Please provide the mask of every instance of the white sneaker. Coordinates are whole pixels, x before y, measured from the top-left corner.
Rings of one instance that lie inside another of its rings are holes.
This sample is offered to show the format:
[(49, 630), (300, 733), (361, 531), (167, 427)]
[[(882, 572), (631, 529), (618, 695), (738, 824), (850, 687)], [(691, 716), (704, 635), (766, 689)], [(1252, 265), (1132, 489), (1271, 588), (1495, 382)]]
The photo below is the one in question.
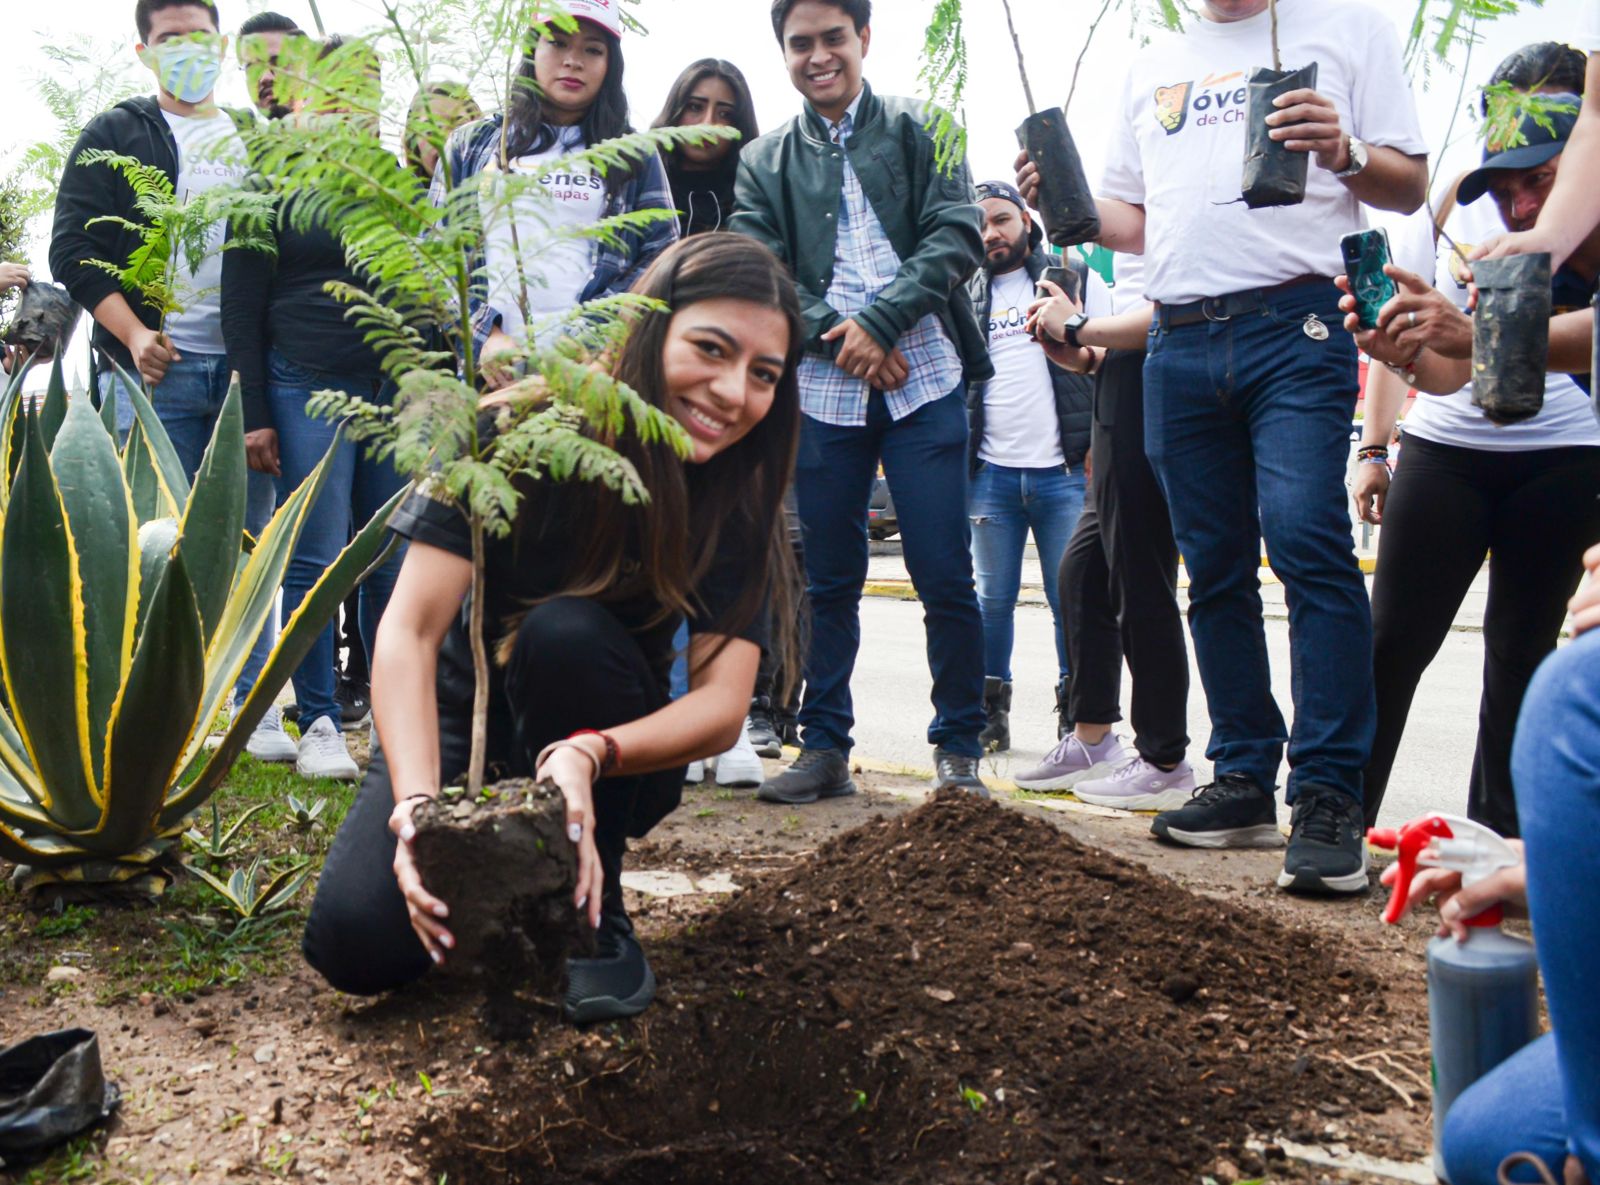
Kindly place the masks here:
[(684, 783), (688, 785), (696, 785), (704, 781), (706, 769), (705, 763), (702, 759), (688, 763), (684, 776)]
[(717, 785), (725, 787), (759, 787), (765, 779), (765, 773), (760, 756), (756, 752), (745, 729), (741, 729), (738, 739), (732, 748), (715, 759), (715, 778)]
[(1080, 801), (1094, 805), (1127, 810), (1173, 810), (1186, 806), (1196, 788), (1194, 772), (1185, 759), (1171, 770), (1164, 770), (1135, 754), (1107, 777), (1079, 782), (1072, 791)]
[(298, 749), (296, 768), (301, 776), (309, 778), (327, 778), (350, 781), (359, 780), (360, 770), (350, 755), (343, 735), (329, 717), (320, 717), (302, 735)]
[(296, 761), (299, 751), (293, 739), (288, 736), (283, 725), (281, 709), (273, 705), (257, 724), (247, 742), (246, 751), (258, 761), (284, 763)]

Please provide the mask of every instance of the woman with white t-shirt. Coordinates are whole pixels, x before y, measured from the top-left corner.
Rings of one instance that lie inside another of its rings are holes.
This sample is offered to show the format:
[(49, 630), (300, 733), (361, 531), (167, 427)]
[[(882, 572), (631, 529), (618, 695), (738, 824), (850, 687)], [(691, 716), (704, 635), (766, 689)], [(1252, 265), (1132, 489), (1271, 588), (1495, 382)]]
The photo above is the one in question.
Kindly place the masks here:
[[(1484, 626), (1486, 656), (1479, 732), (1469, 791), (1468, 813), (1506, 835), (1519, 834), (1510, 773), (1511, 743), (1523, 696), (1535, 669), (1556, 643), (1585, 548), (1600, 535), (1600, 427), (1594, 416), (1584, 376), (1549, 374), (1542, 413), (1517, 425), (1497, 426), (1472, 405), (1471, 384), (1447, 396), (1419, 395), (1404, 423), (1404, 449), (1390, 488), (1386, 452), (1403, 393), (1397, 383), (1380, 380), (1371, 384), (1354, 488), (1364, 516), (1383, 525), (1372, 597), (1378, 726), (1364, 781), (1366, 822), (1375, 824), (1418, 681), (1447, 636), (1454, 615), (1488, 554), (1489, 587)], [(1413, 242), (1397, 244), (1401, 266), (1411, 267), (1436, 253), (1436, 288), (1464, 310), (1468, 299), (1461, 263), (1475, 245), (1505, 229), (1505, 219), (1484, 196), (1483, 178), (1470, 174), (1460, 182), (1462, 200), (1451, 208), (1435, 253), (1426, 216)], [(1520, 51), (1496, 71), (1496, 79), (1515, 63), (1529, 64), (1535, 82), (1581, 73), (1581, 55), (1552, 44), (1547, 55)]]
[[(586, 167), (560, 165), (575, 153), (630, 132), (624, 89), (619, 0), (563, 0), (563, 7), (578, 23), (570, 33), (552, 24), (536, 26), (506, 111), (455, 132), (433, 181), (435, 201), (441, 204), (450, 189), (473, 184), (481, 194), (485, 246), (476, 268), (483, 277), (472, 294), (472, 326), (475, 350), (488, 387), (498, 389), (514, 377), (508, 360), (580, 303), (627, 291), (656, 257), (677, 238), (676, 219), (666, 218), (642, 230), (621, 232), (604, 240), (585, 233), (603, 219), (647, 209), (673, 209), (665, 169), (656, 153), (603, 175)], [(537, 177), (540, 182), (508, 196), (507, 188), (480, 180), (485, 175)]]

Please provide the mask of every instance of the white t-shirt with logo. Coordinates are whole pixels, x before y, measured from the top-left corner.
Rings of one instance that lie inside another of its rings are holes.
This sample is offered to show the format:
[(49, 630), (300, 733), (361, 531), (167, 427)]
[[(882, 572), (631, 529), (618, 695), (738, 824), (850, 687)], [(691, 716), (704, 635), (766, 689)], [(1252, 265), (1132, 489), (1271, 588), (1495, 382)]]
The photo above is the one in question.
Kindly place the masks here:
[[(509, 210), (495, 200), (495, 179), (486, 169), (482, 205), (485, 233), (488, 303), (502, 314), (502, 329), (513, 337), (520, 337), (528, 323), (574, 309), (593, 270), (594, 240), (569, 233), (600, 222), (605, 210), (604, 178), (581, 170), (548, 171), (548, 164), (583, 148), (580, 129), (566, 129), (548, 150), (513, 159), (510, 170), (514, 175), (539, 177), (539, 185), (523, 188)], [(526, 321), (521, 307), (524, 291), (527, 304)]]
[[(1270, 14), (1228, 23), (1197, 19), (1181, 34), (1165, 35), (1140, 54), (1130, 68), (1100, 195), (1145, 206), (1146, 296), (1174, 304), (1281, 283), (1305, 275), (1334, 276), (1342, 271), (1339, 237), (1366, 225), (1360, 204), (1340, 180), (1311, 160), (1304, 203), (1295, 206), (1249, 210), (1241, 198), (1247, 77), (1252, 68), (1271, 65)], [(1369, 144), (1418, 155), (1427, 153), (1392, 20), (1377, 10), (1350, 0), (1278, 0), (1279, 41), (1285, 70), (1318, 62), (1317, 92), (1334, 103), (1345, 131)]]
[[(179, 354), (226, 354), (220, 318), (221, 255), (226, 236), (226, 220), (219, 220), (211, 229), (206, 253), (196, 268), (191, 269), (186, 254), (180, 249), (176, 260), (175, 297), (184, 310), (166, 317), (165, 332)], [(175, 195), (182, 203), (209, 189), (241, 181), (247, 173), (245, 146), (232, 119), (220, 111), (209, 117), (186, 117), (162, 110), (177, 143), (178, 171)]]
[[(1045, 351), (1024, 329), (1027, 311), (1035, 298), (1035, 286), (1025, 266), (992, 278), (988, 335), (990, 359), (997, 373), (984, 387), (984, 434), (977, 454), (982, 461), (1011, 468), (1059, 468), (1065, 463), (1052, 379)], [(1098, 274), (1089, 270), (1084, 295), (1084, 313), (1091, 317), (1108, 315), (1111, 310), (1110, 291)]]
[[(1548, 373), (1543, 407), (1537, 416), (1515, 424), (1497, 425), (1472, 404), (1472, 384), (1444, 397), (1419, 392), (1404, 420), (1404, 432), (1434, 443), (1488, 451), (1505, 452), (1579, 446), (1600, 446), (1600, 433), (1589, 395), (1566, 374)], [(1506, 230), (1492, 197), (1486, 194), (1471, 204), (1456, 204), (1445, 219), (1445, 233), (1435, 246), (1426, 209), (1406, 219), (1404, 232), (1391, 235), (1391, 249), (1399, 266), (1425, 276), (1433, 268), (1436, 287), (1465, 311), (1470, 293), (1460, 276), (1460, 260), (1449, 244), (1453, 240), (1468, 258), (1477, 245)]]

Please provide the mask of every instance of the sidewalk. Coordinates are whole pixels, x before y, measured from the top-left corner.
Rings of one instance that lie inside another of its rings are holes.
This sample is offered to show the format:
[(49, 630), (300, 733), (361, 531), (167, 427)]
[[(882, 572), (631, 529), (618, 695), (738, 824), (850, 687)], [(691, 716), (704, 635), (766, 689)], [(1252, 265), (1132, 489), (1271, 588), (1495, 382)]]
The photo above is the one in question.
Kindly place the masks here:
[[(867, 595), (913, 598), (914, 594), (902, 556), (898, 538), (872, 543), (866, 591)], [(1475, 579), (1451, 627), (1456, 631), (1481, 632), (1487, 596), (1488, 571), (1486, 566)], [(1040, 566), (1035, 547), (1030, 543), (1024, 552), (1020, 604), (1045, 604)], [(1270, 568), (1264, 555), (1261, 574), (1262, 594), (1266, 617), (1280, 620), (1288, 618), (1283, 585)], [(1370, 591), (1375, 555), (1375, 546), (1369, 549), (1356, 548)], [(1179, 567), (1179, 594), (1181, 606), (1187, 611), (1188, 574)]]

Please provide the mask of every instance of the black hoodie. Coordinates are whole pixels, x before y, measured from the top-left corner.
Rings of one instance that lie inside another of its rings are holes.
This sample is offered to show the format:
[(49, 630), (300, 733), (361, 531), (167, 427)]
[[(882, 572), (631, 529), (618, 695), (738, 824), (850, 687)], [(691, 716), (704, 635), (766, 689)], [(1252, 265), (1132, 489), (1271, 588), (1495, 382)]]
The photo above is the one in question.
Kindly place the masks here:
[[(114, 223), (86, 224), (96, 218), (111, 215), (136, 220), (134, 190), (120, 172), (106, 165), (84, 166), (77, 162), (82, 152), (103, 149), (126, 155), (161, 169), (176, 187), (178, 166), (177, 143), (155, 96), (141, 96), (125, 100), (90, 121), (73, 147), (58, 187), (49, 257), (51, 275), (66, 287), (74, 299), (91, 313), (108, 295), (121, 292), (144, 325), (158, 329), (161, 315), (134, 293), (127, 293), (114, 275), (84, 262), (93, 258), (123, 265), (141, 242), (135, 232)], [(128, 349), (104, 327), (95, 321), (91, 342), (131, 372), (133, 364)], [(251, 117), (227, 111), (238, 125)]]

